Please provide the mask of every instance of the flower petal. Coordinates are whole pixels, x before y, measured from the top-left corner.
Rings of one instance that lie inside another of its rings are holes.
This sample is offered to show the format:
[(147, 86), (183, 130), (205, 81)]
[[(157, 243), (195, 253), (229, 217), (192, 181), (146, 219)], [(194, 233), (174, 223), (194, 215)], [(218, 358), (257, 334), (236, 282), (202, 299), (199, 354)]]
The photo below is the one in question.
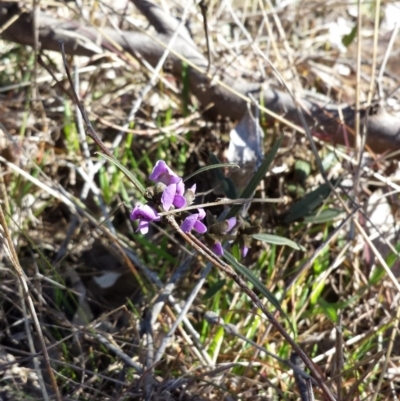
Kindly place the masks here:
[(181, 178), (176, 175), (166, 164), (164, 160), (159, 160), (154, 167), (152, 172), (149, 177), (152, 181), (165, 183), (164, 184), (166, 185), (175, 184), (182, 180), (181, 179)]
[(140, 207), (143, 205), (137, 205), (139, 206), (135, 206), (135, 207), (132, 211), (130, 215), (130, 219), (133, 221), (137, 220), (141, 216), (140, 211)]
[(130, 219), (133, 221), (143, 218), (144, 220), (151, 221), (156, 220), (160, 220), (160, 216), (159, 218), (157, 211), (155, 209), (148, 205), (137, 205), (132, 211), (130, 215)]
[(182, 179), (175, 174), (176, 173), (171, 174), (167, 173), (163, 173), (159, 178), (159, 182), (161, 182), (165, 184), (166, 185), (176, 184)]
[(193, 229), (200, 234), (204, 234), (207, 230), (207, 228), (201, 221), (197, 220), (194, 225)]
[(177, 194), (175, 194), (173, 202), (173, 204), (176, 208), (180, 208), (185, 207), (187, 202), (186, 203), (186, 198), (184, 196)]
[(182, 223), (181, 226), (182, 231), (186, 233), (190, 232), (194, 226), (197, 221), (198, 214), (194, 214), (187, 216)]
[(182, 179), (177, 183), (177, 188), (176, 193), (183, 196), (185, 191), (185, 186)]
[(204, 218), (206, 215), (206, 213), (204, 209), (203, 208), (199, 208), (198, 211), (199, 211), (199, 215), (198, 220), (200, 220), (204, 219)]
[(225, 253), (224, 252), (223, 248), (221, 244), (222, 243), (216, 242), (212, 248), (212, 250), (217, 256), (221, 256)]
[(242, 258), (245, 258), (246, 257), (249, 250), (249, 248), (245, 246), (243, 246), (243, 248), (241, 250)]
[(158, 161), (157, 161), (149, 177), (152, 181), (157, 181), (161, 174), (163, 174), (166, 172), (168, 172), (168, 167), (165, 162), (166, 161), (160, 160)]
[(140, 210), (141, 215), (145, 220), (150, 221), (156, 221), (160, 220), (160, 218), (156, 210), (150, 206), (146, 204), (147, 205), (143, 205)]
[(149, 222), (154, 221), (159, 221), (160, 217), (155, 209), (147, 204), (143, 205), (139, 205), (134, 208), (131, 213), (130, 218), (132, 221), (139, 220), (139, 224), (136, 232), (139, 231), (143, 234), (147, 234), (149, 230)]
[(143, 219), (142, 218), (139, 222), (139, 225), (136, 231), (136, 232), (139, 231), (142, 233), (140, 234), (147, 234), (149, 230), (149, 222)]
[(236, 217), (233, 217), (226, 220), (228, 223), (228, 229), (225, 231), (227, 232), (231, 231), (234, 227), (236, 225), (237, 221)]
[(165, 211), (169, 211), (174, 201), (174, 199), (176, 191), (176, 184), (171, 184), (166, 187), (163, 192), (161, 199), (162, 206)]

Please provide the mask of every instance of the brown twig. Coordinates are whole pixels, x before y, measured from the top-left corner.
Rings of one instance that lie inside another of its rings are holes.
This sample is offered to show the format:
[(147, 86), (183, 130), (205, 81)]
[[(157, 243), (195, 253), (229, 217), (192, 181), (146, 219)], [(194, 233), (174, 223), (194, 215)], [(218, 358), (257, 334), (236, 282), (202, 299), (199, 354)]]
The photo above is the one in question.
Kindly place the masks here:
[(82, 103), (80, 102), (78, 97), (74, 89), (73, 81), (71, 76), (66, 58), (65, 50), (64, 41), (59, 41), (60, 48), (62, 56), (64, 67), (66, 71), (67, 77), (71, 87), (71, 93), (75, 104), (76, 104), (80, 111), (87, 128), (87, 133), (93, 140), (108, 156), (113, 157), (112, 153), (108, 149), (101, 140), (96, 133), (88, 117), (84, 107)]
[(206, 74), (208, 75), (210, 71), (211, 65), (211, 54), (208, 29), (207, 15), (208, 7), (205, 1), (206, 0), (202, 0), (199, 2), (199, 6), (203, 17), (203, 25), (206, 41), (207, 55), (208, 65), (206, 70)]

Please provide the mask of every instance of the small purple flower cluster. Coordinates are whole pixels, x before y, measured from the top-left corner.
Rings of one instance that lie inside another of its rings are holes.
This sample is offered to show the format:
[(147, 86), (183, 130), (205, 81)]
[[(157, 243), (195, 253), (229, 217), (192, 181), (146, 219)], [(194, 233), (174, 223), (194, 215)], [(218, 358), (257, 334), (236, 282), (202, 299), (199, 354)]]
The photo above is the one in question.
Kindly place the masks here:
[[(195, 197), (196, 189), (196, 184), (186, 190), (183, 180), (171, 170), (163, 160), (159, 160), (154, 167), (149, 177), (155, 184), (153, 189), (148, 189), (146, 197), (149, 202), (144, 205), (138, 205), (131, 211), (130, 219), (133, 221), (139, 220), (139, 224), (137, 230), (143, 234), (147, 234), (149, 229), (149, 223), (153, 221), (159, 221), (161, 218), (158, 211), (168, 211), (172, 208), (180, 209), (185, 207), (191, 205)], [(207, 216), (208, 231), (206, 225), (201, 221), (206, 217), (206, 213), (203, 208), (198, 208), (198, 213), (191, 214), (184, 218), (181, 224), (181, 228), (183, 232), (188, 233), (193, 230), (200, 234), (205, 234), (205, 240), (212, 250), (218, 256), (222, 256), (224, 252), (221, 242), (227, 240), (234, 240), (235, 236), (227, 235), (237, 224), (237, 219), (233, 217), (219, 223), (209, 212)], [(244, 255), (247, 253), (248, 248), (244, 247), (242, 251)]]
[[(196, 185), (194, 185), (185, 191), (185, 186), (182, 179), (171, 170), (163, 160), (159, 160), (154, 167), (149, 178), (156, 183), (157, 192), (161, 194), (159, 201), (160, 205), (164, 211), (169, 211), (171, 207), (178, 208), (183, 208), (190, 205), (195, 197)], [(160, 220), (157, 210), (152, 206), (147, 204), (136, 206), (131, 213), (130, 218), (132, 221), (139, 220), (139, 225), (137, 230), (144, 234), (148, 232), (150, 222)], [(202, 235), (207, 231), (207, 227), (200, 221), (205, 217), (205, 210), (200, 208), (197, 213), (187, 216), (182, 223), (181, 228), (186, 233), (193, 229)]]

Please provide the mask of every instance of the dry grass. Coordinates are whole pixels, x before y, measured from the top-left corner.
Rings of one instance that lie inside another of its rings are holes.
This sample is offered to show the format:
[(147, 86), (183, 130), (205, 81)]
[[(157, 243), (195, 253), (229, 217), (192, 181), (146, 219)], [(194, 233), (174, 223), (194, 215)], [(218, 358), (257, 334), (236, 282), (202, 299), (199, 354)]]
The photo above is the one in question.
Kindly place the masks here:
[[(238, 286), (199, 255), (165, 222), (153, 225), (148, 236), (137, 234), (128, 213), (143, 197), (122, 172), (95, 153), (98, 149), (86, 135), (82, 118), (73, 102), (35, 60), (35, 50), (0, 40), (0, 116), (1, 206), (4, 213), (0, 270), (0, 399), (125, 400), (225, 399), (288, 400), (300, 398), (293, 372), (286, 364), (291, 355), (291, 346)], [(335, 193), (328, 190), (310, 218), (289, 219), (293, 205), (325, 182), (307, 138), (282, 125), (266, 125), (261, 114), (266, 153), (279, 135), (284, 134), (282, 145), (255, 196), (266, 198), (286, 198), (287, 203), (253, 203), (245, 217), (260, 224), (265, 232), (288, 238), (305, 247), (305, 251), (254, 240), (249, 255), (240, 261), (277, 297), (288, 320), (255, 289), (262, 302), (319, 368), (330, 391), (340, 400), (395, 400), (400, 396), (399, 289), (398, 237), (399, 191), (398, 162), (382, 157), (375, 161), (359, 144), (356, 150), (320, 142), (315, 145), (329, 178), (337, 184)], [(271, 2), (209, 2), (207, 15), (211, 62), (222, 70), (228, 66), (237, 76), (278, 86), (284, 83), (295, 95), (301, 92), (327, 101), (370, 104), (380, 97), (391, 112), (398, 112), (398, 36), (390, 49), (392, 3), (374, 3), (322, 2), (283, 3), (274, 7)], [(96, 57), (69, 57), (78, 93), (97, 133), (116, 157), (145, 187), (154, 162), (162, 158), (183, 177), (210, 163), (209, 151), (224, 161), (232, 122), (204, 120), (195, 98), (190, 95), (184, 75), (179, 81), (166, 72), (151, 70), (125, 54), (107, 52)], [(79, 6), (72, 2), (40, 2), (42, 11), (55, 16), (84, 20), (93, 26), (132, 29), (131, 23), (153, 32), (131, 3), (86, 0)], [(184, 11), (178, 3), (170, 0), (159, 3), (176, 18), (188, 12), (192, 39), (207, 54), (201, 9), (191, 4)], [(212, 202), (222, 195), (219, 178), (209, 171), (193, 178), (202, 202)], [(42, 57), (64, 87), (68, 88), (60, 54), (46, 51)], [(363, 29), (351, 33), (361, 9)], [(314, 386), (315, 399), (326, 399), (320, 389)], [(216, 216), (225, 211), (223, 206), (211, 209)], [(233, 245), (232, 253), (238, 257), (238, 245)]]

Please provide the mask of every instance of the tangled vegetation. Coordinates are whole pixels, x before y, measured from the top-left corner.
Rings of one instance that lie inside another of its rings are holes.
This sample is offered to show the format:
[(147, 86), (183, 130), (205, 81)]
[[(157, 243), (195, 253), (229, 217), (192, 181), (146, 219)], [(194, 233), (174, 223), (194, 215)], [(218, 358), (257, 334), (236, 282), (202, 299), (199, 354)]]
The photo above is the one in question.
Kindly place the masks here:
[(0, 400), (313, 400), (396, 400), (400, 395), (399, 284), (399, 195), (398, 152), (400, 145), (398, 54), (400, 9), (396, 3), (364, 2), (224, 2), (124, 1), (77, 0), (73, 1), (1, 2), (0, 125), (0, 221), (2, 241), (0, 268)]

